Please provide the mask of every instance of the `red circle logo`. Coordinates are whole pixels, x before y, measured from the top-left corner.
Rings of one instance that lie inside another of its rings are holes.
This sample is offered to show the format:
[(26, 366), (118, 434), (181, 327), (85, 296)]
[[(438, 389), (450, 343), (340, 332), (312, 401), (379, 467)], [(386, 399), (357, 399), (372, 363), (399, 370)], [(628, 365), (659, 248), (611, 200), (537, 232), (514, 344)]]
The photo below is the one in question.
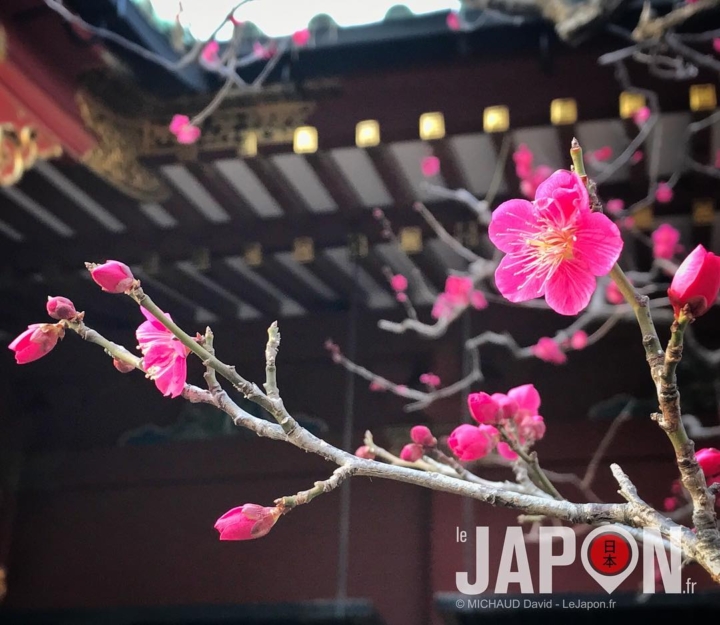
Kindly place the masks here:
[(591, 565), (595, 571), (603, 575), (612, 576), (619, 574), (626, 570), (630, 563), (632, 554), (631, 548), (626, 538), (615, 532), (609, 531), (599, 534), (592, 540), (588, 548), (588, 558)]

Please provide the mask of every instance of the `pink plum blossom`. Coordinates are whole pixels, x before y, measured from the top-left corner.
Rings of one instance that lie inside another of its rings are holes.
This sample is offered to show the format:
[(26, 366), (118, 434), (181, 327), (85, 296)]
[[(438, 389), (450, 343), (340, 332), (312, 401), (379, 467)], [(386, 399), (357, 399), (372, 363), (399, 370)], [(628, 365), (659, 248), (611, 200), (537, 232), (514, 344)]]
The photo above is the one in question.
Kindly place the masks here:
[(468, 404), (468, 408), (473, 419), (480, 424), (497, 424), (502, 419), (502, 415), (499, 403), (491, 396), (488, 393), (482, 392), (470, 393), (467, 400)]
[(436, 388), (440, 386), (441, 382), (440, 377), (433, 373), (428, 372), (423, 374), (419, 377), (420, 382), (430, 387)]
[(656, 258), (669, 260), (673, 258), (678, 250), (678, 243), (680, 239), (680, 232), (670, 224), (664, 223), (657, 228), (651, 235), (653, 246), (653, 256)]
[(185, 115), (180, 115), (176, 114), (173, 117), (169, 127), (170, 132), (175, 135), (179, 144), (192, 144), (196, 142), (201, 135), (201, 129), (191, 123), (189, 117)]
[(688, 306), (693, 317), (698, 317), (704, 314), (716, 301), (720, 287), (720, 257), (706, 250), (702, 245), (698, 245), (685, 259), (676, 271), (668, 291), (668, 295), (677, 318), (684, 307)]
[(617, 305), (624, 303), (625, 299), (622, 293), (615, 282), (611, 280), (606, 287), (605, 296), (608, 302)]
[(624, 210), (625, 204), (623, 200), (618, 198), (614, 198), (607, 201), (606, 204), (607, 211), (610, 213), (615, 214), (622, 212)]
[(630, 159), (631, 164), (635, 165), (636, 164), (640, 163), (644, 158), (644, 153), (640, 150), (636, 150), (633, 154)]
[(297, 46), (301, 47), (307, 45), (310, 40), (311, 36), (310, 30), (306, 28), (296, 31), (292, 36), (292, 42)]
[(673, 198), (674, 194), (672, 188), (665, 182), (659, 183), (655, 192), (655, 198), (657, 202), (662, 203), (669, 203)]
[(421, 172), (424, 177), (429, 178), (436, 176), (440, 173), (440, 159), (435, 156), (427, 156), (422, 159), (421, 164)]
[(360, 458), (372, 460), (375, 459), (375, 454), (371, 451), (370, 447), (364, 445), (357, 448), (354, 455)]
[(504, 442), (499, 442), (497, 445), (497, 451), (499, 455), (508, 460), (513, 461), (518, 459), (518, 453), (514, 452), (508, 443)]
[(277, 45), (273, 42), (269, 42), (268, 44), (264, 45), (257, 41), (253, 42), (253, 53), (258, 59), (263, 60), (268, 60), (272, 58), (277, 52)]
[(539, 393), (533, 384), (526, 384), (510, 389), (507, 396), (516, 403), (517, 409), (517, 418), (521, 418), (528, 416), (537, 415), (541, 403), (541, 399)]
[(387, 390), (387, 388), (385, 384), (379, 380), (372, 380), (369, 386), (369, 390), (374, 392), (378, 392)]
[(215, 64), (219, 62), (219, 51), (220, 47), (218, 41), (212, 40), (205, 45), (201, 53), (201, 57), (206, 63), (211, 64)]
[(60, 296), (48, 297), (46, 308), (48, 314), (51, 318), (59, 320), (61, 319), (70, 320), (76, 317), (78, 313), (72, 301), (67, 298)]
[(407, 462), (415, 462), (421, 459), (423, 455), (423, 447), (415, 443), (411, 443), (404, 446), (401, 451), (400, 456), (401, 459)]
[(143, 363), (147, 376), (154, 380), (157, 388), (166, 396), (176, 397), (182, 394), (187, 375), (187, 365), (186, 358), (190, 350), (185, 346), (147, 310), (141, 307), (142, 314), (147, 318), (136, 330), (136, 336), (140, 349), (143, 354)]
[(490, 396), (497, 404), (499, 407), (499, 419), (506, 420), (514, 417), (518, 410), (518, 405), (515, 399), (507, 394), (499, 393), (494, 393)]
[(677, 507), (677, 501), (675, 497), (669, 497), (664, 499), (663, 504), (663, 510), (670, 512), (674, 511)]
[(543, 438), (546, 432), (546, 426), (543, 417), (539, 415), (525, 416), (517, 425), (519, 435), (522, 439), (526, 439), (532, 441), (537, 441)]
[(474, 309), (479, 310), (484, 309), (488, 307), (488, 302), (483, 292), (478, 290), (473, 290), (470, 295), (470, 304)]
[(411, 428), (410, 435), (412, 441), (418, 445), (425, 447), (433, 447), (437, 445), (437, 440), (433, 435), (431, 431), (427, 426), (418, 425)]
[(446, 294), (444, 292), (439, 294), (434, 303), (431, 313), (431, 317), (438, 320), (449, 317), (453, 311), (453, 307), (450, 303)]
[(450, 302), (456, 305), (466, 305), (469, 301), (470, 294), (473, 288), (473, 282), (470, 277), (464, 276), (451, 275), (447, 277), (444, 291)]
[(9, 344), (9, 349), (15, 353), (15, 359), (17, 364), (25, 364), (32, 362), (41, 358), (47, 354), (56, 346), (58, 339), (62, 338), (64, 334), (63, 327), (59, 324), (32, 324)]
[(650, 110), (647, 106), (645, 106), (638, 109), (633, 115), (633, 120), (637, 126), (642, 126), (648, 121), (652, 114)]
[(598, 161), (606, 161), (612, 158), (613, 152), (612, 148), (609, 146), (603, 146), (592, 153), (593, 158)]
[(526, 144), (520, 144), (513, 154), (513, 159), (516, 169), (516, 173), (521, 180), (529, 177), (532, 171), (534, 156), (532, 152)]
[(459, 16), (457, 12), (451, 11), (446, 18), (446, 24), (449, 29), (453, 31), (457, 31), (461, 29), (461, 24)]
[(720, 38), (714, 38), (712, 42), (713, 49), (716, 53), (720, 54)]
[(467, 424), (463, 424), (455, 428), (448, 438), (448, 445), (455, 455), (462, 461), (467, 462), (477, 460), (485, 456), (492, 451), (499, 439), (499, 433), (496, 428), (490, 425), (483, 425), (475, 426)]
[(390, 283), (393, 290), (397, 292), (402, 292), (408, 289), (408, 280), (404, 275), (400, 274), (396, 274), (391, 277)]
[(214, 526), (219, 533), (220, 540), (248, 540), (262, 537), (269, 533), (279, 518), (281, 513), (280, 509), (276, 507), (265, 507), (255, 504), (247, 504), (232, 509), (219, 517)]
[(123, 293), (129, 290), (134, 283), (135, 279), (129, 267), (121, 262), (113, 260), (109, 260), (102, 264), (96, 264), (88, 263), (86, 265), (90, 272), (92, 279), (105, 291), (113, 293)]
[(113, 357), (113, 365), (115, 369), (121, 373), (128, 373), (134, 370), (136, 368), (131, 364), (126, 362)]
[(588, 336), (586, 332), (582, 330), (578, 330), (571, 336), (570, 341), (570, 345), (573, 349), (578, 350), (584, 349), (588, 344)]
[(402, 292), (398, 292), (397, 294), (396, 292), (396, 300), (401, 303), (403, 303), (407, 302), (408, 298), (406, 293)]
[(490, 240), (506, 254), (498, 266), (495, 275), (496, 284), (502, 295), (512, 302), (521, 302), (544, 296), (549, 306), (560, 314), (575, 315), (587, 306), (596, 285), (595, 277), (607, 274), (616, 262), (622, 248), (622, 239), (617, 227), (606, 215), (591, 211), (587, 190), (577, 175), (569, 171), (559, 170), (538, 187), (535, 202), (518, 199), (505, 202), (493, 211), (489, 231)]
[(544, 337), (539, 339), (538, 343), (531, 348), (532, 353), (538, 358), (544, 361), (555, 364), (562, 364), (566, 362), (567, 357), (558, 344), (554, 339), (548, 337)]
[(705, 476), (708, 485), (715, 483), (720, 482), (720, 451), (714, 448), (704, 448), (696, 452), (696, 458)]
[(520, 190), (526, 198), (531, 199), (536, 195), (538, 187), (552, 175), (552, 168), (543, 165), (538, 167), (525, 178), (522, 179), (520, 185)]

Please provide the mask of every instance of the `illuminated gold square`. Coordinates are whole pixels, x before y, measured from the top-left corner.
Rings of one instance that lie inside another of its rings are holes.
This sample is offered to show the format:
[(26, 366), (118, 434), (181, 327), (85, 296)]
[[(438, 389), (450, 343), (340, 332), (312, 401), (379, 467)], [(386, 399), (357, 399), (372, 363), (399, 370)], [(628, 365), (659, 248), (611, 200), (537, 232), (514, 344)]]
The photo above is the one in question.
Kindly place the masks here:
[(377, 146), (380, 142), (380, 126), (378, 120), (364, 120), (357, 123), (356, 127), (355, 140), (357, 147), (363, 148)]
[(293, 151), (298, 154), (304, 154), (317, 152), (318, 146), (318, 133), (316, 128), (311, 126), (302, 126), (295, 129), (293, 136)]
[(407, 253), (417, 253), (421, 252), (423, 248), (422, 231), (420, 227), (414, 226), (412, 227), (405, 227), (401, 229), (399, 234), (401, 249)]
[(258, 150), (258, 137), (256, 132), (247, 132), (242, 137), (238, 149), (239, 156), (244, 157), (252, 157), (257, 156)]
[(260, 243), (251, 243), (246, 246), (244, 253), (244, 259), (247, 265), (253, 267), (257, 267), (262, 265), (263, 259), (263, 254), (262, 247)]
[(654, 224), (654, 215), (653, 206), (647, 205), (632, 213), (632, 215), (635, 227), (644, 230), (652, 229)]
[(715, 109), (717, 105), (717, 98), (715, 86), (712, 84), (701, 84), (697, 85), (691, 85), (689, 93), (690, 101), (690, 107), (692, 111), (702, 111)]
[(646, 99), (644, 95), (637, 93), (626, 91), (622, 91), (619, 97), (619, 111), (621, 119), (630, 119), (640, 109), (646, 106)]
[(509, 107), (502, 105), (486, 107), (483, 112), (483, 128), (485, 133), (506, 132), (509, 128)]
[(442, 139), (445, 135), (445, 125), (443, 113), (438, 112), (429, 112), (421, 115), (419, 119), (419, 134), (421, 139), (426, 140)]
[(551, 101), (550, 113), (551, 123), (554, 125), (563, 125), (572, 124), (577, 121), (577, 104), (575, 100), (571, 98), (566, 98), (562, 99), (555, 99)]
[(714, 203), (712, 199), (708, 198), (702, 198), (694, 201), (692, 205), (692, 220), (695, 225), (709, 225), (713, 224), (715, 220), (714, 209)]
[(296, 262), (303, 263), (308, 263), (313, 261), (315, 257), (314, 252), (314, 240), (310, 237), (299, 237), (294, 240), (293, 253), (293, 257)]

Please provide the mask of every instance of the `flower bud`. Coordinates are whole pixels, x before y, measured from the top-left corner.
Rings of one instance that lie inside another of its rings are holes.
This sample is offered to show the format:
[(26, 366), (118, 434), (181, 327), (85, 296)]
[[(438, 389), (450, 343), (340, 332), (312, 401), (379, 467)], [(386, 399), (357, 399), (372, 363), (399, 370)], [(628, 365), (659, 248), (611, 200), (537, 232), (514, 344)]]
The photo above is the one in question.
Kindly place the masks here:
[(707, 484), (710, 485), (717, 482), (720, 482), (720, 451), (714, 448), (705, 448), (696, 452), (696, 458), (705, 476)]
[(437, 439), (433, 436), (431, 430), (426, 426), (418, 425), (411, 428), (410, 433), (411, 440), (418, 445), (425, 447), (433, 447), (437, 445)]
[(454, 429), (448, 439), (448, 445), (456, 456), (462, 461), (471, 461), (479, 459), (490, 453), (497, 443), (499, 438), (499, 432), (493, 426), (487, 425), (474, 426), (467, 424), (463, 424)]
[(92, 278), (105, 291), (115, 293), (122, 293), (128, 291), (132, 285), (135, 279), (129, 267), (123, 263), (114, 260), (110, 260), (102, 264), (85, 263), (89, 270)]
[(10, 343), (9, 349), (15, 352), (15, 357), (17, 364), (26, 364), (42, 357), (51, 351), (57, 343), (58, 339), (63, 337), (64, 331), (62, 327), (58, 324), (33, 324)]
[(502, 416), (501, 409), (496, 399), (484, 392), (472, 393), (468, 395), (468, 406), (471, 416), (480, 424), (489, 424), (498, 423)]
[(375, 454), (371, 450), (369, 446), (363, 445), (358, 448), (355, 452), (355, 456), (362, 458), (371, 460), (375, 459)]
[(60, 296), (49, 296), (46, 306), (47, 313), (52, 318), (59, 320), (71, 320), (78, 314), (72, 301), (67, 298)]
[(668, 290), (668, 295), (677, 319), (684, 307), (688, 306), (693, 317), (698, 317), (704, 314), (714, 303), (720, 290), (720, 257), (706, 250), (702, 245), (698, 245), (687, 257), (678, 268)]
[(136, 368), (130, 364), (120, 360), (116, 358), (113, 358), (113, 365), (119, 372), (124, 373), (128, 373), (134, 370)]
[(502, 442), (497, 443), (497, 451), (500, 456), (508, 460), (513, 461), (518, 458), (518, 454), (510, 447), (508, 443)]
[(220, 535), (220, 540), (247, 540), (259, 538), (266, 535), (272, 528), (280, 516), (280, 510), (276, 507), (265, 507), (254, 504), (245, 504), (245, 505), (231, 509), (219, 518), (214, 526)]
[(423, 447), (415, 443), (411, 443), (404, 446), (400, 454), (401, 459), (407, 462), (414, 462), (421, 459), (423, 455)]

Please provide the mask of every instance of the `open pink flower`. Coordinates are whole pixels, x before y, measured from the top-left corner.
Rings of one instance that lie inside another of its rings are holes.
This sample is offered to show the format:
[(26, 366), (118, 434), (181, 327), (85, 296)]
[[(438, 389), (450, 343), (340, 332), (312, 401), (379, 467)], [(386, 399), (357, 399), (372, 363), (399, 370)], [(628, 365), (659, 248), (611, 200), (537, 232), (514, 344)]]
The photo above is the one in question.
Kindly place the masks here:
[(496, 284), (502, 295), (512, 302), (521, 302), (544, 296), (549, 306), (560, 314), (575, 315), (587, 306), (596, 285), (595, 277), (607, 274), (618, 258), (622, 247), (621, 235), (616, 225), (605, 215), (591, 211), (587, 191), (577, 174), (560, 169), (538, 187), (535, 203), (519, 199), (504, 202), (493, 212), (489, 230), (490, 239), (505, 255), (495, 273)]
[(499, 439), (499, 433), (497, 429), (490, 425), (483, 425), (475, 426), (467, 424), (463, 424), (454, 429), (448, 439), (448, 445), (455, 455), (462, 461), (467, 462), (480, 459), (492, 451)]
[(720, 290), (720, 257), (706, 250), (702, 245), (698, 245), (685, 259), (676, 271), (668, 291), (668, 295), (677, 318), (683, 307), (688, 305), (693, 316), (698, 317), (704, 314), (714, 303)]
[(473, 286), (473, 282), (471, 278), (466, 276), (449, 275), (446, 280), (444, 291), (450, 303), (454, 305), (464, 305), (468, 303)]
[(201, 129), (190, 123), (189, 117), (185, 115), (174, 115), (170, 124), (169, 129), (172, 134), (176, 136), (178, 143), (185, 144), (192, 144), (196, 142), (201, 135)]
[(651, 235), (653, 246), (653, 254), (655, 258), (668, 260), (673, 258), (678, 250), (678, 243), (680, 239), (680, 232), (671, 225), (664, 223), (657, 228)]
[(555, 364), (562, 364), (566, 362), (567, 357), (556, 341), (548, 337), (542, 337), (538, 342), (538, 343), (531, 348), (533, 355), (544, 361)]
[(278, 507), (265, 507), (255, 504), (246, 504), (230, 510), (217, 519), (214, 527), (220, 533), (219, 540), (249, 540), (262, 537), (269, 533), (279, 518), (281, 513)]
[(64, 334), (63, 328), (58, 324), (32, 324), (9, 344), (9, 349), (15, 352), (16, 364), (25, 364), (39, 359), (47, 354), (56, 346), (58, 339), (62, 338)]
[(434, 303), (431, 313), (431, 317), (438, 320), (449, 317), (453, 311), (453, 307), (450, 303), (447, 296), (444, 292), (439, 294)]
[(440, 173), (440, 159), (435, 156), (427, 156), (422, 159), (421, 164), (421, 172), (424, 177), (429, 178), (436, 176)]
[(176, 397), (182, 394), (187, 375), (187, 364), (186, 360), (189, 350), (166, 328), (146, 310), (141, 307), (142, 312), (147, 320), (136, 329), (136, 337), (143, 355), (144, 368), (148, 377), (154, 380), (157, 388), (166, 396)]

